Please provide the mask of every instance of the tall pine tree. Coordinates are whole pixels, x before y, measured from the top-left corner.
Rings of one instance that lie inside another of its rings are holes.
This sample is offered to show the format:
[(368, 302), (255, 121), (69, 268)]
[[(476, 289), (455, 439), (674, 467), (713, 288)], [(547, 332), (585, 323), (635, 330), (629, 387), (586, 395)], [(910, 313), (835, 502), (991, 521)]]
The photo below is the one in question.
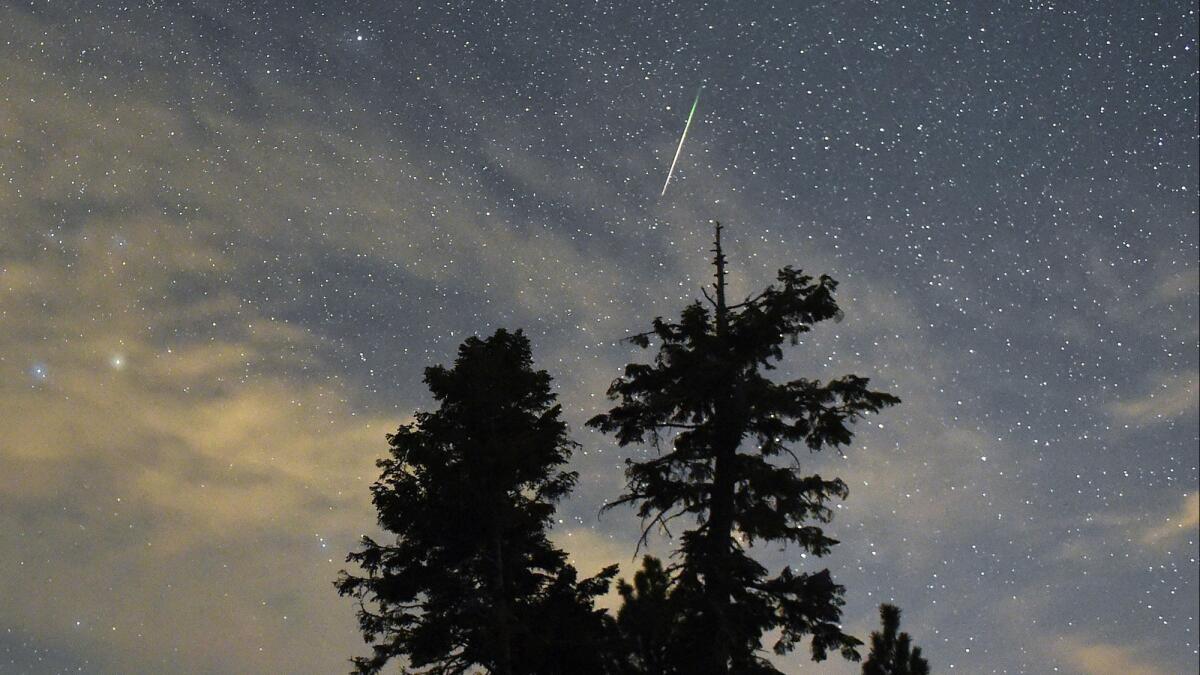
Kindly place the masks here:
[(634, 504), (648, 531), (681, 515), (693, 516), (698, 526), (681, 533), (680, 561), (673, 570), (672, 599), (681, 610), (683, 645), (672, 653), (686, 655), (687, 663), (676, 664), (686, 672), (706, 675), (779, 672), (758, 654), (764, 632), (780, 629), (774, 652), (787, 653), (809, 635), (813, 660), (823, 660), (832, 649), (855, 661), (860, 641), (844, 633), (839, 625), (843, 588), (833, 582), (827, 569), (812, 574), (785, 568), (774, 577), (744, 549), (757, 541), (795, 544), (808, 553), (823, 556), (835, 542), (816, 524), (830, 520), (829, 500), (848, 495), (843, 481), (802, 474), (790, 444), (803, 443), (812, 451), (851, 443), (850, 425), (858, 418), (899, 402), (896, 397), (868, 389), (868, 380), (851, 374), (825, 383), (804, 378), (778, 383), (766, 376), (783, 356), (783, 342), (795, 343), (818, 322), (841, 316), (833, 297), (837, 282), (825, 275), (816, 280), (788, 266), (779, 272), (777, 283), (733, 306), (726, 301), (726, 262), (716, 224), (714, 298), (705, 293), (709, 307), (698, 301), (685, 308), (678, 323), (655, 319), (652, 329), (631, 339), (641, 347), (659, 344), (654, 362), (629, 364), (607, 393), (619, 404), (588, 423), (615, 436), (621, 445), (650, 442), (660, 449), (657, 458), (627, 463), (627, 492), (611, 505)]
[(617, 567), (608, 568), (597, 577), (579, 582), (564, 553), (551, 544), (546, 535), (556, 504), (575, 485), (576, 474), (560, 470), (573, 449), (546, 372), (533, 370), (529, 340), (520, 332), (498, 331), (488, 339), (469, 338), (460, 348), (453, 368), (427, 367), (424, 379), (439, 407), (436, 411), (416, 413), (415, 420), (388, 437), (391, 455), (377, 463), (383, 472), (371, 489), (380, 527), (396, 536), (392, 544), (363, 537), (360, 549), (347, 556), (367, 573), (361, 577), (342, 572), (336, 584), (340, 594), (358, 598), (360, 627), (374, 655), (353, 659), (359, 673), (376, 673), (396, 657), (418, 672), (444, 674), (484, 671), (501, 675), (608, 672), (609, 642), (615, 638), (611, 618), (593, 607), (594, 598), (605, 593)]
[(880, 606), (882, 630), (872, 632), (870, 652), (862, 668), (863, 675), (930, 675), (929, 664), (923, 657), (921, 648), (912, 646), (911, 637), (906, 633), (898, 632), (901, 612), (898, 607), (885, 603)]

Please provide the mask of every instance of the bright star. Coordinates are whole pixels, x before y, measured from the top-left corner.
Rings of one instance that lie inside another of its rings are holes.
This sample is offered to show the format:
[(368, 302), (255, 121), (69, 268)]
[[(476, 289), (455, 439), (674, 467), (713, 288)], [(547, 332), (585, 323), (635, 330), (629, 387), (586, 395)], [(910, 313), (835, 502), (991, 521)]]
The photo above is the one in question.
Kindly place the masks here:
[(28, 371), (31, 378), (38, 382), (45, 381), (48, 376), (48, 369), (46, 364), (38, 362), (33, 364)]

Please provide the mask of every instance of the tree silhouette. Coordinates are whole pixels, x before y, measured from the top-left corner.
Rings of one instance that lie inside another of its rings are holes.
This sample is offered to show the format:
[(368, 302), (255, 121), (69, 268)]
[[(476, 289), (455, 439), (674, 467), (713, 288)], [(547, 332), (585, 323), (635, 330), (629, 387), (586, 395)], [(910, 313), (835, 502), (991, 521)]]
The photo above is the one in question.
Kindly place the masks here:
[(563, 554), (545, 536), (557, 503), (575, 484), (576, 474), (560, 470), (573, 448), (545, 371), (533, 371), (529, 340), (520, 332), (498, 331), (488, 339), (468, 338), (460, 348), (453, 368), (436, 366), (425, 369), (424, 380), (440, 407), (434, 412), (417, 412), (414, 420), (388, 436), (391, 456), (376, 462), (383, 472), (371, 489), (380, 527), (397, 536), (389, 545), (364, 536), (359, 549), (347, 557), (367, 573), (362, 578), (342, 571), (336, 584), (339, 594), (358, 598), (360, 628), (374, 655), (352, 659), (359, 673), (376, 673), (395, 657), (421, 672), (449, 675), (482, 669), (499, 675), (606, 672), (609, 642), (615, 635), (612, 619), (593, 607), (593, 598), (606, 592), (617, 566), (608, 567), (597, 577), (580, 582)]
[(676, 641), (671, 637), (675, 627), (675, 615), (669, 595), (671, 580), (661, 561), (648, 555), (643, 558), (643, 567), (635, 574), (632, 585), (622, 579), (618, 584), (618, 590), (623, 602), (618, 612), (616, 621), (624, 642), (624, 650), (629, 661), (629, 671), (641, 675), (665, 675), (678, 673), (671, 665), (674, 661), (669, 648)]
[(897, 633), (899, 627), (901, 610), (892, 604), (881, 604), (880, 609), (882, 631), (872, 631), (870, 652), (862, 668), (863, 675), (930, 675), (929, 664), (922, 656), (921, 648), (912, 646), (910, 636), (906, 633)]
[(778, 273), (778, 283), (734, 306), (726, 303), (725, 260), (716, 224), (714, 298), (704, 293), (712, 309), (698, 301), (685, 308), (677, 324), (655, 319), (652, 329), (631, 339), (643, 349), (656, 340), (659, 350), (652, 364), (629, 364), (607, 393), (620, 403), (588, 424), (615, 435), (621, 445), (650, 442), (660, 451), (656, 458), (626, 464), (627, 492), (611, 505), (634, 503), (644, 524), (643, 543), (650, 530), (684, 514), (694, 517), (698, 526), (681, 534), (680, 561), (672, 579), (672, 598), (680, 609), (679, 653), (689, 660), (678, 665), (689, 674), (778, 673), (769, 662), (757, 655), (765, 631), (781, 630), (773, 651), (787, 654), (804, 636), (811, 636), (812, 659), (823, 660), (832, 649), (855, 661), (860, 641), (844, 633), (839, 625), (843, 588), (833, 582), (828, 570), (805, 574), (786, 568), (773, 577), (744, 550), (756, 541), (792, 543), (819, 557), (837, 543), (811, 522), (827, 522), (831, 516), (827, 501), (847, 496), (843, 481), (799, 473), (799, 460), (788, 444), (802, 442), (812, 451), (849, 444), (852, 436), (849, 425), (862, 416), (899, 402), (895, 396), (867, 389), (868, 380), (851, 374), (825, 383), (801, 378), (780, 384), (765, 376), (783, 356), (783, 341), (793, 344), (815, 324), (841, 315), (832, 295), (837, 283), (825, 275), (816, 280), (788, 266)]

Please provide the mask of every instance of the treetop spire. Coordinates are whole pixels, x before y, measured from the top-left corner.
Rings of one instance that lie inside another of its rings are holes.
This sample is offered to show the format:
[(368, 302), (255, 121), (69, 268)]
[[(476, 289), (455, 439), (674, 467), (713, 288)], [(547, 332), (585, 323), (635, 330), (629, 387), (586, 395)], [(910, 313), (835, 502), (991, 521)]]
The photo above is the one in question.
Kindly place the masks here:
[(721, 232), (723, 228), (719, 221), (714, 220), (714, 256), (713, 263), (716, 268), (716, 281), (714, 285), (716, 296), (716, 319), (719, 334), (724, 335), (726, 332), (728, 319), (725, 292), (725, 272), (726, 258), (723, 252), (721, 241)]

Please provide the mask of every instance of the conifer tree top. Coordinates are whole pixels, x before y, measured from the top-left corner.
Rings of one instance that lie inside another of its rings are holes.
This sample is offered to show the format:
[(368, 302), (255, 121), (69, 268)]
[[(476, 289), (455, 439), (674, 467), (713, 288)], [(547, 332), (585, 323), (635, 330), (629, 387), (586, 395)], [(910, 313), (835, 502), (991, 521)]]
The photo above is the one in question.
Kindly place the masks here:
[(782, 632), (774, 650), (789, 652), (802, 637), (810, 636), (814, 659), (824, 659), (830, 648), (856, 660), (859, 641), (839, 629), (842, 588), (832, 582), (828, 571), (801, 574), (786, 568), (774, 577), (743, 550), (758, 541), (792, 544), (819, 557), (836, 544), (818, 525), (831, 519), (830, 501), (848, 495), (843, 481), (802, 474), (793, 445), (802, 444), (812, 451), (849, 445), (854, 421), (900, 401), (893, 395), (868, 389), (868, 379), (851, 374), (826, 382), (802, 378), (779, 382), (769, 376), (782, 358), (785, 341), (797, 345), (799, 336), (823, 321), (841, 316), (834, 298), (837, 282), (825, 275), (815, 278), (789, 266), (780, 270), (773, 285), (732, 305), (727, 299), (727, 264), (718, 223), (713, 234), (714, 295), (686, 306), (677, 321), (653, 320), (651, 330), (630, 339), (645, 349), (656, 343), (657, 351), (650, 363), (630, 363), (607, 391), (617, 405), (587, 423), (615, 436), (621, 445), (650, 442), (660, 454), (644, 461), (627, 460), (627, 491), (606, 508), (632, 503), (644, 524), (642, 542), (656, 526), (665, 529), (674, 519), (688, 515), (696, 525), (682, 533), (673, 572), (673, 596), (685, 612), (686, 634), (705, 636), (703, 642), (675, 651), (699, 659), (682, 672), (776, 672), (756, 654), (762, 634), (777, 627)]

